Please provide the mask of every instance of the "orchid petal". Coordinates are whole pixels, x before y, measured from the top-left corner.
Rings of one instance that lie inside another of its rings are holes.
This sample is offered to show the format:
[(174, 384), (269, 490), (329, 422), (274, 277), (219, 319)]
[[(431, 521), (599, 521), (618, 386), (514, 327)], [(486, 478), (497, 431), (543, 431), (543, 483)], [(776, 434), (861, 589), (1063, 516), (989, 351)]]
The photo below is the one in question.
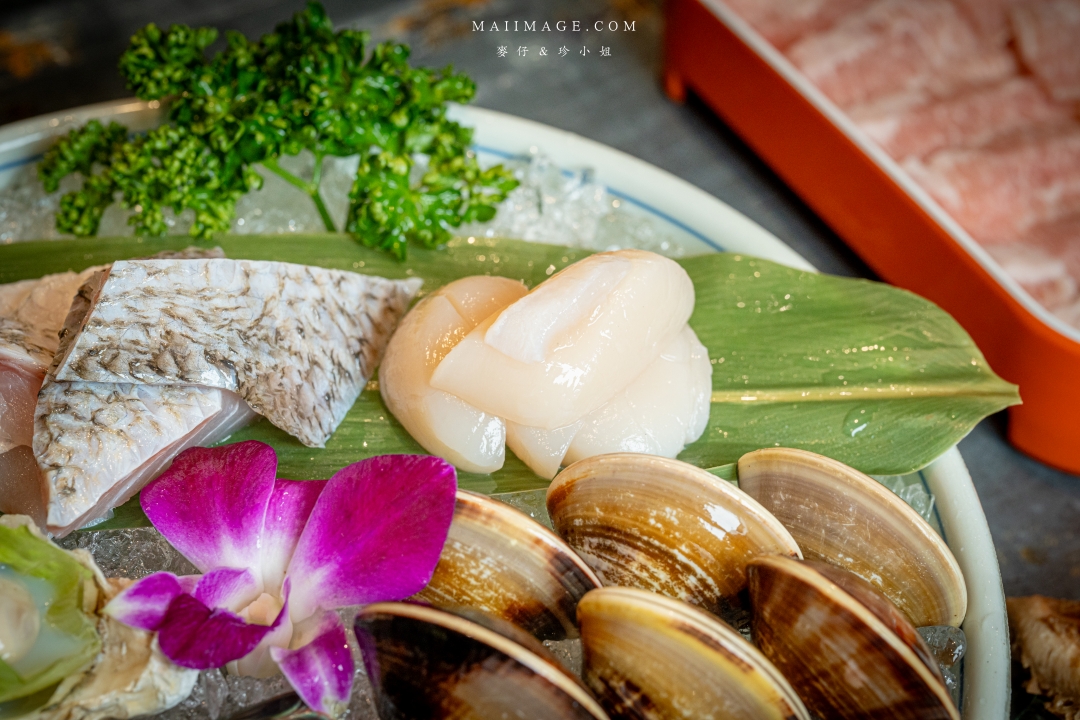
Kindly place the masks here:
[(178, 455), (168, 470), (142, 490), (141, 503), (148, 518), (173, 546), (202, 572), (221, 567), (258, 567), (259, 541), (267, 505), (274, 487), (277, 463), (276, 454), (270, 446), (253, 440), (212, 448), (191, 448)]
[(253, 572), (247, 569), (220, 568), (211, 571), (201, 577), (192, 593), (196, 599), (211, 609), (224, 609), (236, 613), (260, 595), (261, 587)]
[(412, 455), (386, 455), (367, 459), (342, 469), (331, 478), (315, 504), (286, 573), (293, 583), (290, 601), (294, 623), (310, 616), (320, 607), (328, 610), (351, 605), (408, 597), (423, 588), (431, 578), (446, 538), (455, 507), (456, 475), (453, 467), (438, 457)]
[(191, 595), (182, 594), (174, 598), (157, 629), (159, 646), (164, 654), (177, 665), (200, 670), (218, 668), (249, 653), (266, 636), (287, 620), (288, 607), (287, 602), (272, 625), (247, 624), (240, 616), (226, 610), (209, 608)]
[(104, 607), (103, 612), (121, 622), (130, 626), (149, 631), (156, 630), (164, 617), (172, 601), (184, 592), (180, 580), (173, 574), (166, 572), (158, 572), (141, 579), (118, 594)]
[(277, 479), (268, 505), (263, 526), (261, 553), (261, 562), (263, 586), (268, 591), (277, 591), (281, 586), (290, 560), (310, 514), (327, 481), (297, 481)]
[(196, 575), (191, 575), (179, 576), (177, 579), (180, 585), (182, 592), (186, 594), (193, 594), (199, 582), (203, 576), (200, 574)]
[(313, 639), (295, 650), (276, 647), (270, 649), (271, 655), (302, 700), (315, 711), (335, 717), (340, 716), (350, 703), (353, 676), (355, 668), (343, 624), (335, 612), (324, 612), (315, 630)]

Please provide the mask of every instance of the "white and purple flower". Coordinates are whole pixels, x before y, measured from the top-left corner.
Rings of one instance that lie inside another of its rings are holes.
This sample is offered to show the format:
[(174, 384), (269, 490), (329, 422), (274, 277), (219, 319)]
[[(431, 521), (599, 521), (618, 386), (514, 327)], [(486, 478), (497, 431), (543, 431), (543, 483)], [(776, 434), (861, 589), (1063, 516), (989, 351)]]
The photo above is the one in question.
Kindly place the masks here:
[(251, 441), (209, 449), (195, 447), (179, 455), (170, 468), (143, 490), (141, 503), (146, 515), (167, 540), (204, 574), (179, 577), (162, 571), (141, 579), (106, 605), (105, 612), (128, 625), (157, 632), (161, 651), (175, 663), (188, 668), (207, 669), (225, 666), (240, 674), (266, 676), (281, 671), (310, 708), (333, 716), (341, 713), (349, 703), (354, 666), (337, 607), (406, 598), (422, 589), (433, 575), (455, 510), (456, 475), (452, 466), (437, 457), (405, 455), (380, 456), (347, 466), (325, 482), (276, 479), (277, 459), (272, 447)]

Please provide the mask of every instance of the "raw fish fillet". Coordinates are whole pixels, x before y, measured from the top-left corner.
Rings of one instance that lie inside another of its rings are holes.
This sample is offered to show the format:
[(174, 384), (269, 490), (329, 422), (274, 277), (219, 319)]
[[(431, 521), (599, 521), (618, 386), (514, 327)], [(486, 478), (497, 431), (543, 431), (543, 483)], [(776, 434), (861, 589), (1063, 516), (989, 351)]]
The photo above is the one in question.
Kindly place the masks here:
[(776, 47), (782, 49), (805, 35), (825, 30), (842, 17), (867, 4), (870, 0), (725, 0), (726, 4), (759, 32), (762, 36)]
[(858, 106), (849, 112), (853, 120), (893, 158), (901, 160), (910, 156), (923, 157), (942, 148), (976, 147), (1018, 130), (1040, 126), (1064, 125), (1073, 121), (1074, 113), (1072, 107), (1051, 101), (1040, 87), (1030, 79), (1017, 77), (996, 85), (980, 88), (946, 99), (904, 108), (901, 102), (888, 97), (871, 106)]
[(971, 25), (955, 5), (947, 0), (876, 0), (862, 10), (846, 17), (826, 32), (810, 35), (788, 48), (787, 55), (806, 77), (842, 108), (868, 103), (887, 95), (898, 93), (917, 93), (927, 98), (948, 96), (962, 88), (999, 81), (1016, 73), (1016, 59), (1008, 50), (980, 40)]
[(164, 469), (179, 452), (189, 447), (215, 443), (252, 420), (255, 414), (237, 394), (219, 389), (187, 385), (169, 386), (51, 381), (47, 382), (39, 395), (33, 448), (48, 489), (47, 524), (51, 533), (62, 535), (100, 517), (129, 498)]
[(32, 456), (33, 421), (37, 395), (59, 342), (58, 335), (78, 287), (99, 268), (91, 268), (81, 273), (67, 272), (49, 275), (42, 278), (0, 285), (0, 512), (30, 515), (40, 525), (44, 525), (44, 492), (40, 475)]
[(1060, 101), (1080, 101), (1080, 0), (1027, 0), (1013, 6), (1009, 12), (1015, 34), (1017, 47), (1023, 63), (1047, 89), (1054, 98)]
[(1021, 243), (1012, 243), (1007, 245), (991, 246), (986, 249), (1009, 275), (1015, 279), (1036, 301), (1049, 310), (1055, 311), (1064, 307), (1075, 301), (1079, 295), (1077, 282), (1070, 274), (1063, 258), (1054, 256), (1042, 248)]
[(58, 381), (160, 385), (195, 385), (235, 391), (258, 413), (311, 447), (322, 447), (356, 400), (375, 367), (393, 329), (421, 284), (419, 279), (395, 281), (348, 272), (277, 262), (216, 259), (123, 261), (115, 263), (78, 332), (67, 349), (61, 348), (54, 376)]
[(941, 150), (922, 161), (910, 159), (903, 164), (905, 168), (919, 184), (977, 240), (987, 244), (1013, 242), (1037, 225), (1080, 213), (1080, 127), (1073, 125), (1067, 130), (1047, 135), (1025, 136), (1009, 142), (978, 149)]

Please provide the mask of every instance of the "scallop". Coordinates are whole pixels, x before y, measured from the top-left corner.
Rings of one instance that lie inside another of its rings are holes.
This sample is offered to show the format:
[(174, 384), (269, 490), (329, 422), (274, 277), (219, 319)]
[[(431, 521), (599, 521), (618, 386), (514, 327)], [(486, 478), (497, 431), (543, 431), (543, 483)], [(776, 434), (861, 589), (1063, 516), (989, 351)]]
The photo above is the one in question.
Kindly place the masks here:
[(604, 404), (625, 388), (649, 366), (682, 330), (694, 307), (694, 283), (676, 262), (639, 249), (594, 254), (558, 273), (496, 315), (482, 322), (448, 353), (431, 376), (431, 386), (458, 397), (480, 410), (523, 426), (550, 429), (566, 427)]
[(738, 594), (746, 587), (746, 566), (749, 560), (764, 553), (802, 557), (799, 547), (781, 523), (747, 493), (701, 469), (677, 460), (634, 453), (618, 453), (593, 457), (571, 465), (556, 477), (547, 491), (547, 505), (555, 530), (585, 561), (604, 584), (641, 588), (682, 600), (724, 617), (740, 611), (742, 604)]
[(412, 436), (428, 451), (444, 458), (464, 472), (491, 473), (502, 467), (505, 457), (505, 424), (501, 418), (481, 410), (453, 395), (433, 388), (430, 383), (433, 371), (456, 344), (484, 319), (525, 295), (526, 289), (522, 283), (501, 277), (473, 276), (452, 282), (420, 301), (403, 319), (389, 342), (379, 372), (380, 392), (389, 409)]
[(467, 618), (434, 608), (404, 603), (377, 603), (364, 607), (356, 617), (355, 631), (374, 692), (377, 712), (382, 720), (425, 718), (452, 718), (456, 720), (488, 720), (492, 718), (516, 718), (520, 720), (607, 720), (608, 716), (577, 679), (568, 674), (534, 637), (515, 627), (476, 615)]
[[(753, 609), (752, 631), (755, 643), (787, 678), (811, 712), (820, 717), (847, 719), (885, 717), (901, 720), (960, 720), (938, 669), (914, 627), (897, 608), (888, 609), (889, 601), (855, 575), (853, 581), (834, 582), (843, 568), (777, 556), (763, 556), (750, 561), (749, 592)], [(854, 594), (845, 588), (861, 585)], [(863, 605), (871, 594), (878, 598)]]
[(589, 592), (578, 606), (583, 648), (583, 679), (612, 717), (645, 720), (691, 719), (703, 720), (809, 720), (809, 714), (793, 688), (765, 656), (730, 627), (707, 614), (681, 602), (640, 590), (625, 588), (604, 588)]
[(581, 419), (571, 425), (551, 430), (521, 425), (508, 421), (506, 425), (506, 443), (513, 453), (538, 475), (546, 479), (552, 479), (558, 471), (575, 437), (584, 423)]
[(711, 394), (712, 365), (707, 351), (690, 327), (686, 326), (651, 365), (622, 392), (603, 406), (584, 418), (582, 425), (569, 447), (564, 461), (571, 463), (596, 455), (618, 452), (636, 452), (674, 458), (689, 444), (701, 436), (708, 422)]
[(575, 614), (578, 602), (585, 593), (601, 585), (592, 570), (556, 535), (518, 510), (491, 498), (465, 491), (458, 491), (454, 516), (439, 562), (428, 586), (415, 597), (445, 609), (470, 607), (504, 619), (545, 641), (578, 637)]
[(570, 463), (592, 456), (624, 451), (645, 453), (673, 458), (704, 432), (710, 409), (712, 367), (707, 351), (689, 326), (685, 326), (670, 344), (628, 387), (598, 409), (568, 427), (547, 430), (507, 422), (507, 443), (513, 452), (541, 477), (552, 479), (563, 462)]
[(899, 607), (916, 626), (947, 625), (959, 627), (966, 615), (967, 591), (961, 570), (951, 551), (929, 524), (901, 499), (873, 479), (840, 462), (807, 451), (775, 447), (748, 453), (738, 460), (739, 486), (779, 519), (795, 539), (807, 559), (820, 560), (843, 567), (866, 580)]

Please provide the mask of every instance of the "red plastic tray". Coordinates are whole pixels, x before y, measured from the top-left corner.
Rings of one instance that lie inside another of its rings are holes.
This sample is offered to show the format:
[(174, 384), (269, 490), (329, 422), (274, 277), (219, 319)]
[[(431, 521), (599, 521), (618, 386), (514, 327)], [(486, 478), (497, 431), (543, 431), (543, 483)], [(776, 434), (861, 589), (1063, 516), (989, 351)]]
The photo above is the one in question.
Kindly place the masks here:
[(1077, 333), (1044, 311), (935, 203), (782, 56), (719, 0), (668, 0), (665, 46), (665, 89), (672, 100), (683, 101), (689, 88), (700, 97), (754, 149), (883, 279), (926, 297), (950, 312), (974, 338), (996, 372), (1019, 386), (1023, 404), (1009, 409), (1009, 440), (1020, 450), (1063, 471), (1080, 474), (1080, 344)]

